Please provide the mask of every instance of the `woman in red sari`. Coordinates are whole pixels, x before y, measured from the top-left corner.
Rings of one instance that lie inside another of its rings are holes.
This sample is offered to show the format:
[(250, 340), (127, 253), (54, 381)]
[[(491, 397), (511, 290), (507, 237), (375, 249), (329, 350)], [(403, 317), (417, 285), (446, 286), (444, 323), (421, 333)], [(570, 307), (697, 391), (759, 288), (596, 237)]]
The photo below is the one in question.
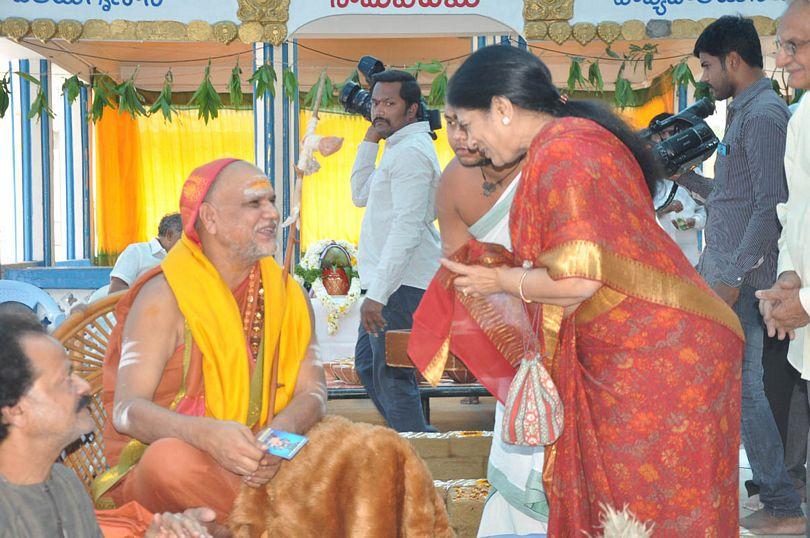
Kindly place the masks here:
[(703, 282), (675, 244), (655, 222), (651, 194), (659, 177), (656, 164), (644, 145), (619, 119), (600, 105), (563, 100), (550, 80), (549, 70), (535, 55), (512, 47), (494, 46), (475, 52), (451, 79), (448, 97), (472, 143), (497, 166), (528, 154), (522, 180), (511, 209), (510, 232), (514, 255), (513, 267), (483, 267), (442, 260), (445, 267), (456, 274), (455, 290), (476, 297), (505, 292), (523, 298), (546, 350), (545, 361), (565, 405), (562, 436), (547, 449), (543, 475), (550, 507), (549, 536), (565, 537), (597, 532), (605, 507), (627, 511), (643, 523), (653, 524), (655, 537), (726, 537), (738, 534), (738, 467), (742, 331), (735, 315)]

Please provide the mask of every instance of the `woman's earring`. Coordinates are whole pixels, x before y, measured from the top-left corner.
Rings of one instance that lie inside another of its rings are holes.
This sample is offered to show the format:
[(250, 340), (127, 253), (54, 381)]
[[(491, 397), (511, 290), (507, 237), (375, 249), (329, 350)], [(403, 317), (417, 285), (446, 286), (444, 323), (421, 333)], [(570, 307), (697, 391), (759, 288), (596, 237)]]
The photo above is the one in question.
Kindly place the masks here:
[(509, 125), (511, 120), (509, 119), (511, 118), (504, 116), (506, 117), (502, 117), (502, 121), (503, 125)]

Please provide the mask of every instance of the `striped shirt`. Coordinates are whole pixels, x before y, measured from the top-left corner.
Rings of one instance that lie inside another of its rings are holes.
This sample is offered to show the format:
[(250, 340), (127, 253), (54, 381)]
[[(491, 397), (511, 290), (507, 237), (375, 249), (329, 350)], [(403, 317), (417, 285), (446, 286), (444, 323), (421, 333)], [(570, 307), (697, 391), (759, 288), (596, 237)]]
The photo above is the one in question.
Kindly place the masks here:
[(734, 287), (745, 285), (758, 289), (769, 289), (776, 278), (780, 227), (776, 212), (776, 205), (787, 200), (787, 187), (783, 163), (786, 143), (786, 132), (790, 114), (787, 105), (773, 90), (770, 79), (763, 78), (747, 88), (728, 105), (726, 133), (718, 149), (714, 181), (707, 182), (695, 174), (679, 178), (679, 182), (706, 200), (707, 220), (705, 231), (706, 245), (698, 266), (701, 276), (712, 286), (719, 282)]

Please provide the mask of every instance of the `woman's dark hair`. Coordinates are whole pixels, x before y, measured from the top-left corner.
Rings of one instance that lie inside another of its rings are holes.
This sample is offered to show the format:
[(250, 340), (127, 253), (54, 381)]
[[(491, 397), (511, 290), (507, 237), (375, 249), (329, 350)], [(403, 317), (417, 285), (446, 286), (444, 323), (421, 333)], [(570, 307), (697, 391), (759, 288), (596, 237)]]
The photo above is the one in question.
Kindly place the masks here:
[(463, 63), (450, 80), (447, 97), (449, 103), (454, 107), (478, 110), (489, 110), (494, 97), (501, 96), (510, 100), (515, 106), (532, 111), (545, 113), (555, 117), (574, 117), (590, 119), (608, 130), (627, 146), (637, 161), (644, 175), (649, 192), (654, 197), (659, 179), (663, 176), (658, 162), (654, 157), (645, 141), (638, 136), (617, 116), (605, 106), (595, 101), (562, 101), (557, 89), (553, 84), (550, 71), (542, 61), (530, 52), (514, 47), (502, 45), (493, 45), (478, 50)]
[(759, 35), (752, 20), (738, 16), (725, 15), (721, 17), (707, 26), (698, 38), (694, 46), (693, 54), (696, 58), (702, 52), (720, 59), (721, 65), (725, 68), (726, 57), (732, 52), (737, 52), (746, 64), (755, 68), (763, 68), (763, 57)]

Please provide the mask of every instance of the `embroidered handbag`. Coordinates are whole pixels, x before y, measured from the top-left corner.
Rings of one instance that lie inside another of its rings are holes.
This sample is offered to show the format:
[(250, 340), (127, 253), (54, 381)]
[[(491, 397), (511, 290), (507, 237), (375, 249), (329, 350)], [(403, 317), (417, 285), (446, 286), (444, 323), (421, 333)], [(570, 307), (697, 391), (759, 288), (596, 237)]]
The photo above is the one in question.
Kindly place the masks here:
[(502, 427), (502, 438), (506, 443), (524, 446), (538, 446), (551, 444), (559, 438), (563, 428), (563, 404), (550, 375), (543, 365), (541, 355), (536, 352), (532, 357), (522, 359), (520, 366), (511, 383), (506, 401)]

